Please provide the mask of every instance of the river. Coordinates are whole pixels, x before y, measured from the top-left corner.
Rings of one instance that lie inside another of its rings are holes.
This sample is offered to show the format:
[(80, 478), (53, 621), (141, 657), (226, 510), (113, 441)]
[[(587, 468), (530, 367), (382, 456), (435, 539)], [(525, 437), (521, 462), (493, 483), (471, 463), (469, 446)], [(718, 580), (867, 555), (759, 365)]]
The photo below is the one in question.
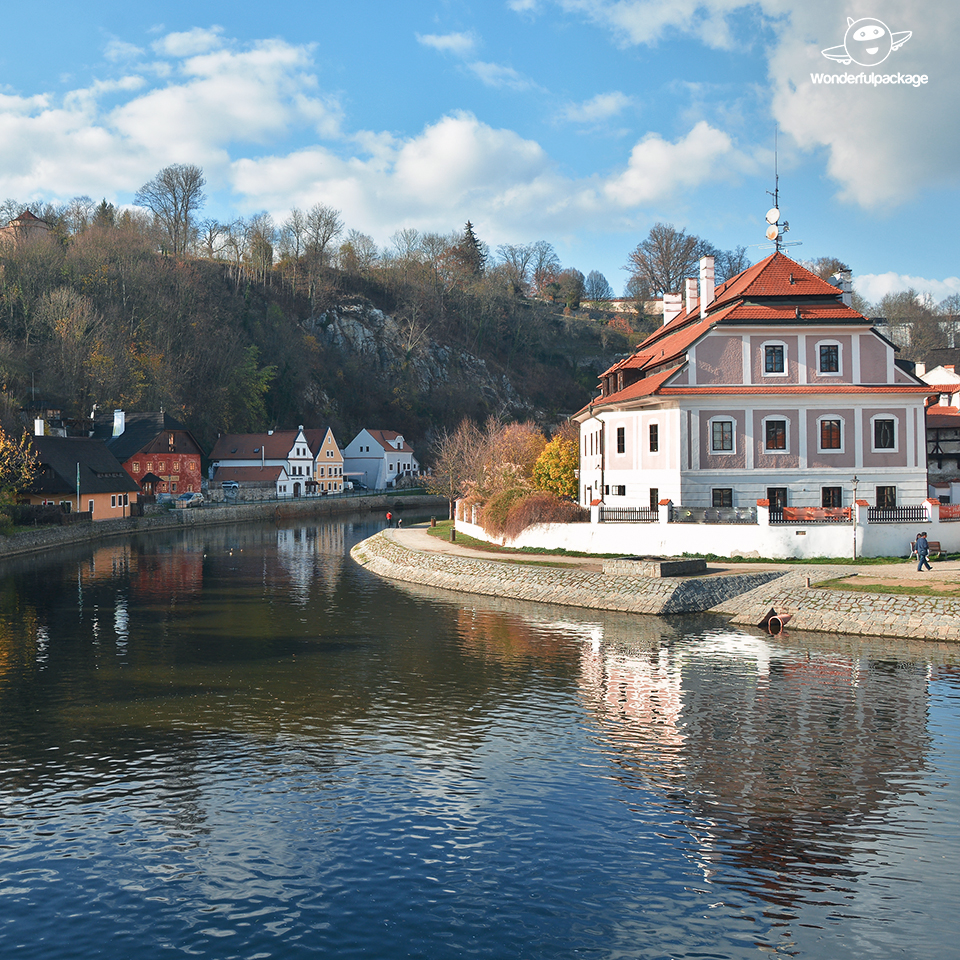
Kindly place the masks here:
[(654, 618), (515, 603), (388, 584), (350, 561), (348, 548), (380, 527), (375, 521), (338, 521), (191, 529), (7, 563), (0, 581), (0, 954), (12, 958), (432, 958), (585, 958), (906, 957), (943, 959), (960, 940), (960, 651), (954, 646), (796, 634), (773, 638), (732, 628), (715, 616)]

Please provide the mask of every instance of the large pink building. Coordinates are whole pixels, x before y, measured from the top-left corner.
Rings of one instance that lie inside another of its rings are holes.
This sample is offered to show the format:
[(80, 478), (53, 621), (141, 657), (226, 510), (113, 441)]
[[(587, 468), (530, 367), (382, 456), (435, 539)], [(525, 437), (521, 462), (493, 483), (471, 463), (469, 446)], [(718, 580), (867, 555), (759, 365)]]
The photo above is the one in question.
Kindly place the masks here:
[(601, 374), (599, 396), (574, 416), (581, 426), (580, 499), (585, 506), (600, 501), (604, 506), (653, 507), (663, 498), (690, 507), (741, 507), (769, 499), (771, 506), (848, 507), (855, 496), (877, 506), (919, 504), (927, 497), (924, 402), (930, 388), (896, 363), (896, 348), (850, 305), (848, 295), (778, 251), (715, 288), (712, 257), (701, 260), (699, 280), (688, 280), (685, 304), (679, 296), (667, 297), (663, 326), (638, 346), (635, 353)]

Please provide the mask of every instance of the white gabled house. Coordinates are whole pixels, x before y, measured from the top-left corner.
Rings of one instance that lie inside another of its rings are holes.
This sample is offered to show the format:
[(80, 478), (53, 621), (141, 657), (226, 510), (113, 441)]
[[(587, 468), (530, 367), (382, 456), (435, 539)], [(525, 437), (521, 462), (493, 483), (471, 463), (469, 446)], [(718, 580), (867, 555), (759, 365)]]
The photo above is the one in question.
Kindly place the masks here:
[(361, 482), (369, 489), (382, 489), (395, 486), (398, 480), (418, 476), (420, 472), (420, 466), (411, 447), (407, 444), (403, 435), (394, 431), (364, 429), (343, 449), (344, 479)]
[(227, 479), (239, 479), (228, 475), (223, 470), (240, 468), (259, 469), (282, 467), (284, 472), (276, 477), (278, 496), (299, 497), (314, 493), (313, 475), (315, 458), (302, 426), (295, 430), (271, 431), (256, 434), (224, 435), (218, 438), (210, 457), (213, 480), (218, 482)]
[(685, 305), (678, 295), (667, 299), (663, 326), (638, 346), (635, 353), (602, 373), (600, 395), (574, 416), (580, 425), (580, 503), (585, 506), (655, 508), (662, 500), (689, 507), (751, 507), (768, 500), (770, 507), (851, 507), (855, 498), (878, 508), (923, 503), (927, 495), (924, 401), (931, 389), (896, 363), (894, 346), (849, 304), (849, 297), (779, 251), (715, 288), (712, 257), (701, 260), (700, 281), (688, 281)]

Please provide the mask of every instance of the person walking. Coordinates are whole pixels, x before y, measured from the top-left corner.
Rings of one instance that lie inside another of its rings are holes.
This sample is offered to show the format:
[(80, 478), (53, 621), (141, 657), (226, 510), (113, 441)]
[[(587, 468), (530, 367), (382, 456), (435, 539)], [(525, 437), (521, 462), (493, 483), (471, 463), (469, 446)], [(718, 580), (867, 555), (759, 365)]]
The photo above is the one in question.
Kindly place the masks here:
[(922, 571), (925, 564), (927, 570), (931, 572), (932, 568), (928, 561), (929, 547), (925, 531), (921, 532), (918, 536), (915, 543), (915, 547), (918, 559), (918, 572)]

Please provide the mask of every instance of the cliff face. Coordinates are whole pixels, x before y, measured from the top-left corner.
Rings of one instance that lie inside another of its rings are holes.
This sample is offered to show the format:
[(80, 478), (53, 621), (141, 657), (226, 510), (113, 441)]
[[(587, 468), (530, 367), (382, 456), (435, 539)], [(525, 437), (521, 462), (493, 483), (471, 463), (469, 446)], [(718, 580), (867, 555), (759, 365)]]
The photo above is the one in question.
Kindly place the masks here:
[(487, 361), (460, 348), (442, 344), (431, 338), (428, 330), (416, 331), (365, 301), (354, 301), (333, 307), (308, 323), (308, 329), (322, 345), (334, 349), (344, 356), (356, 358), (373, 379), (386, 383), (402, 381), (413, 384), (418, 392), (427, 396), (446, 395), (452, 389), (466, 386), (483, 400), (483, 404), (492, 411), (520, 418), (542, 419), (543, 412), (529, 399), (519, 393), (505, 373), (491, 368)]

